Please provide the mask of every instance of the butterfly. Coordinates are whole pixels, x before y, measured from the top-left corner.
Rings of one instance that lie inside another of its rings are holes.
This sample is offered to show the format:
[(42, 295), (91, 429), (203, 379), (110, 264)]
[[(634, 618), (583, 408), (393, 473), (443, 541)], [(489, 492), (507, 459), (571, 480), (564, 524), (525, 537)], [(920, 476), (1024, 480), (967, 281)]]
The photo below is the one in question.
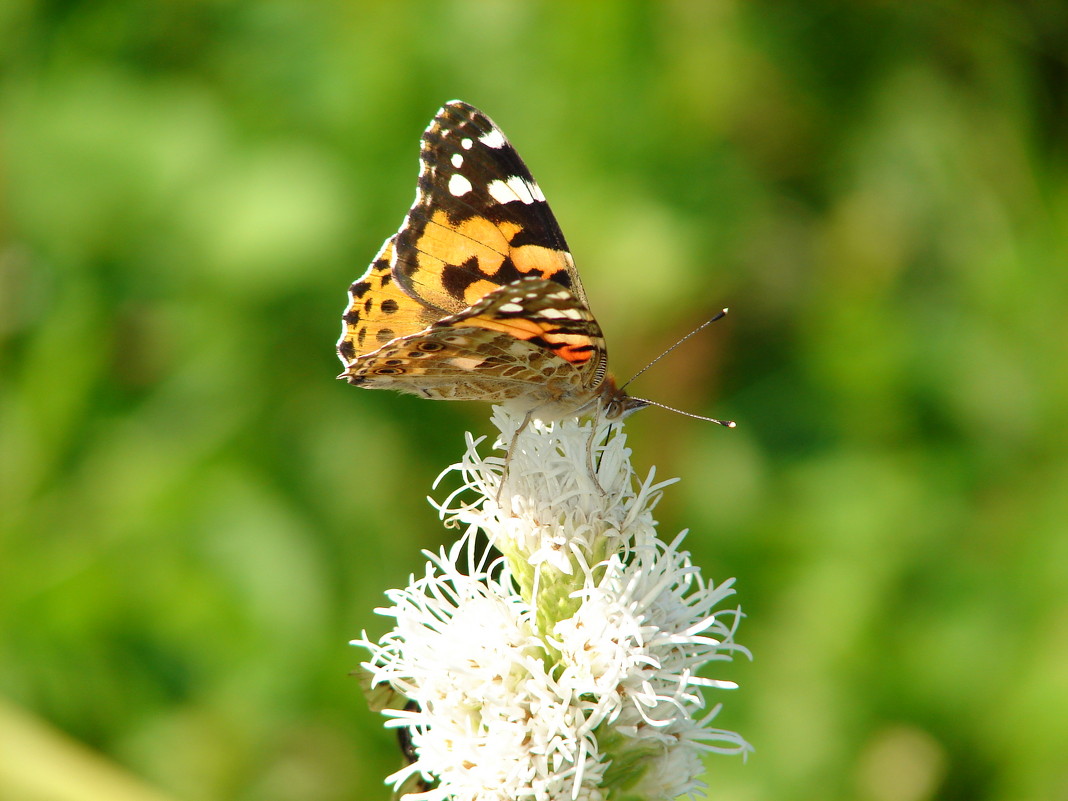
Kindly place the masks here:
[(544, 421), (596, 413), (614, 421), (651, 403), (627, 394), (608, 372), (604, 334), (590, 310), (574, 261), (558, 224), (529, 170), (499, 127), (475, 107), (458, 100), (443, 105), (421, 138), (420, 169), (415, 201), (398, 232), (386, 241), (365, 274), (351, 285), (337, 351), (345, 368), (339, 378), (366, 389), (390, 389), (431, 399), (489, 401)]

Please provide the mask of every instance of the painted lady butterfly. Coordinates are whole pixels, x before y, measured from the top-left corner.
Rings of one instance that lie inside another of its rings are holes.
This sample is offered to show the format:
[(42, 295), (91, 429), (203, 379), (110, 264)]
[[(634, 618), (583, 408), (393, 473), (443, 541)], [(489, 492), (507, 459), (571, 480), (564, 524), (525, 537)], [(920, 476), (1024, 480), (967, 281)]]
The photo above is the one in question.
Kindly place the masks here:
[(454, 100), (440, 109), (421, 139), (421, 165), (415, 202), (397, 234), (387, 240), (365, 275), (351, 285), (337, 352), (346, 368), (339, 378), (368, 389), (391, 389), (433, 399), (486, 401), (505, 404), (530, 417), (546, 420), (598, 412), (611, 421), (651, 403), (626, 394), (607, 372), (607, 353), (600, 327), (593, 317), (565, 239), (536, 182), (501, 130), (476, 107)]

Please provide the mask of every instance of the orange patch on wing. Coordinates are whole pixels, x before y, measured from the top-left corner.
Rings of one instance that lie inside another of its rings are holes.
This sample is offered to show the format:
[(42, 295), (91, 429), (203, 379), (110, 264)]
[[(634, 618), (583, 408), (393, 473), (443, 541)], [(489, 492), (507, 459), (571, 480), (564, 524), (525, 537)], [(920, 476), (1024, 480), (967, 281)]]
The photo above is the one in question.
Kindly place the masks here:
[[(435, 211), (416, 244), (419, 271), (439, 275), (444, 265), (463, 265), (473, 257), (477, 260), (479, 271), (490, 279), (498, 274), (507, 256), (520, 273), (551, 279), (567, 274), (571, 266), (570, 257), (566, 252), (537, 245), (510, 246), (510, 241), (523, 229), (519, 224), (508, 221), (495, 223), (484, 217), (472, 217), (457, 225), (451, 222), (443, 210)], [(465, 290), (465, 300), (471, 305), (497, 286), (500, 281), (485, 280), (476, 282)]]
[(525, 274), (540, 273), (540, 277), (547, 279), (554, 279), (561, 273), (567, 274), (568, 266), (568, 254), (562, 251), (537, 245), (522, 245), (512, 249), (510, 255), (514, 264), (519, 271)]
[(498, 225), (483, 217), (473, 217), (456, 226), (450, 222), (446, 213), (440, 210), (434, 212), (418, 241), (418, 268), (437, 274), (444, 264), (462, 265), (472, 257), (477, 259), (480, 271), (489, 276), (496, 275), (509, 251), (509, 239), (521, 228), (516, 223), (504, 222)]
[(581, 342), (574, 344), (568, 344), (560, 348), (553, 350), (556, 354), (570, 363), (577, 365), (586, 363), (591, 359), (595, 351), (588, 348), (591, 343), (590, 339), (585, 337), (571, 337), (575, 339), (581, 339)]
[(470, 306), (474, 305), (489, 293), (498, 288), (498, 284), (485, 279), (480, 279), (467, 286), (464, 292), (464, 301)]

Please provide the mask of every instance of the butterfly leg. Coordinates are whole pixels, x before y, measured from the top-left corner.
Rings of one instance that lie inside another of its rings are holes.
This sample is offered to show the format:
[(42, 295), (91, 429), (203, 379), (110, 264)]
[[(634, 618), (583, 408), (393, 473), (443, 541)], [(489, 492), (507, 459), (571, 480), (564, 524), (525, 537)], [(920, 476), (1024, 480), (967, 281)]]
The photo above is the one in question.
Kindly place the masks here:
[(587, 441), (586, 455), (587, 457), (587, 467), (589, 475), (594, 485), (603, 499), (609, 495), (599, 482), (594, 457), (594, 445), (597, 434), (597, 429), (596, 420), (591, 426), (590, 436)]
[(518, 426), (511, 439), (505, 458), (500, 481), (497, 492), (496, 501), (499, 507), (503, 489), (508, 478), (512, 454), (517, 445), (518, 439), (521, 434), (530, 423), (533, 418), (533, 410), (526, 413), (521, 424)]

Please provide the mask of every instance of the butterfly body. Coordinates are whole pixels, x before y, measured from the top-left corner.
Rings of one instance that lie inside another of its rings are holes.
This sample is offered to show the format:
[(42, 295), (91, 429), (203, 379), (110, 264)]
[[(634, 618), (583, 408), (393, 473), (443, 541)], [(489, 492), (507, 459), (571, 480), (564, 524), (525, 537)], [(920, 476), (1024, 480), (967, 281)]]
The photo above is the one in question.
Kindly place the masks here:
[(607, 372), (607, 352), (600, 328), (589, 309), (571, 254), (539, 187), (501, 130), (473, 106), (453, 100), (439, 111), (422, 137), (420, 172), (416, 199), (399, 231), (385, 243), (365, 275), (351, 285), (338, 351), (346, 370), (338, 377), (368, 389), (389, 389), (438, 400), (479, 400), (502, 404), (545, 421), (598, 412), (613, 420), (647, 404), (624, 393)]

